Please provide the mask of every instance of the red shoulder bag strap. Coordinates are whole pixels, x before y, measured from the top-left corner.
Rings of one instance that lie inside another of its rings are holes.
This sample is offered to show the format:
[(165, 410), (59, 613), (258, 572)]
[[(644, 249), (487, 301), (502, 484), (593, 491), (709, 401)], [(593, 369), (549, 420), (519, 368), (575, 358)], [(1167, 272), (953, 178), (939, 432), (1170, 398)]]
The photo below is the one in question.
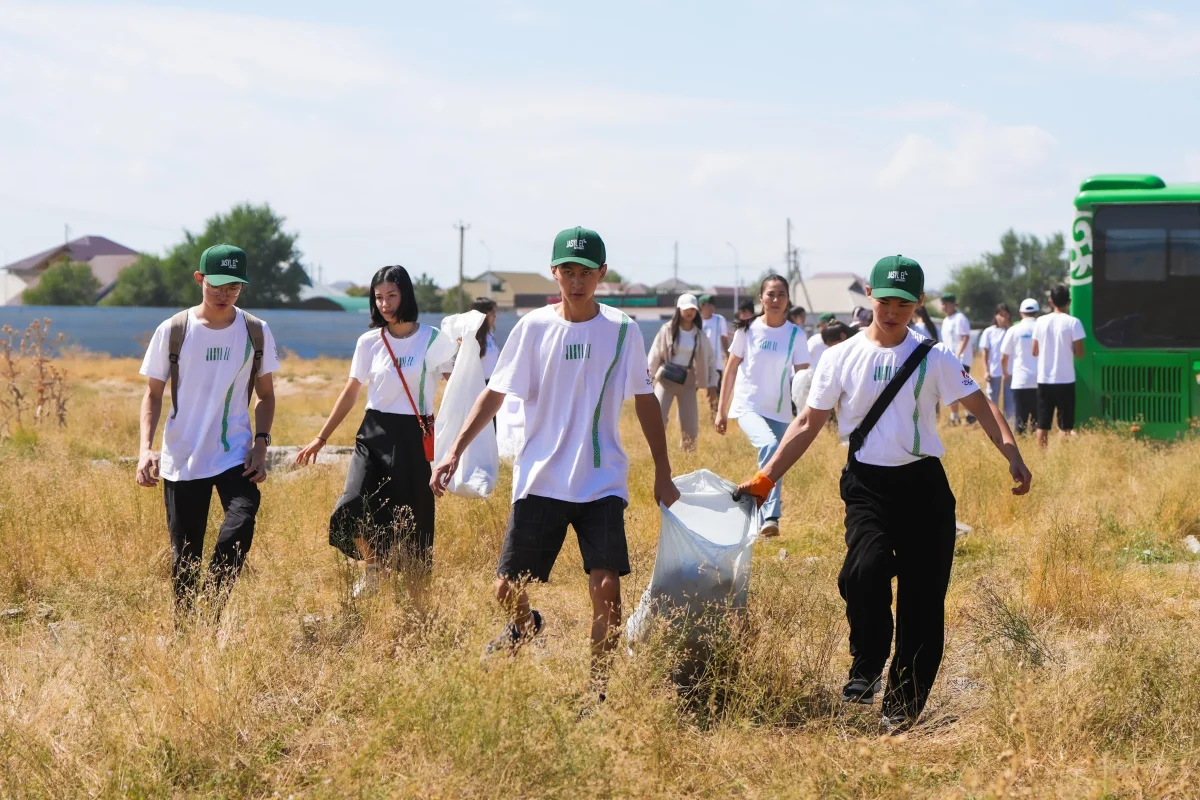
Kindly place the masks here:
[(420, 425), (424, 435), (430, 434), (426, 429), (426, 422), (424, 416), (420, 414), (412, 396), (402, 370), (387, 339), (386, 328), (381, 328), (381, 337), (389, 353), (390, 358), (398, 373), (407, 396)]

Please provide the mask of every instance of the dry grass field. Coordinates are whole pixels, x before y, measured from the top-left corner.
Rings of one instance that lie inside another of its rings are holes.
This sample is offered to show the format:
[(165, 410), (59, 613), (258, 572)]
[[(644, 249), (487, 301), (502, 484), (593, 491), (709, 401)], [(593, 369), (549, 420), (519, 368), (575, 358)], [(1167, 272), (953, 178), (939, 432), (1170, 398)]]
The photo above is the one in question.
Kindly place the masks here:
[[(962, 520), (975, 528), (959, 542), (948, 604), (948, 650), (924, 723), (904, 736), (880, 737), (876, 708), (845, 707), (836, 699), (848, 662), (845, 623), (835, 581), (844, 546), (837, 476), (846, 452), (827, 435), (786, 479), (783, 536), (757, 545), (748, 618), (735, 632), (706, 692), (683, 701), (669, 682), (670, 649), (648, 646), (617, 659), (606, 704), (586, 712), (588, 600), (577, 549), (569, 542), (550, 582), (533, 595), (549, 624), (544, 639), (515, 658), (482, 667), (478, 655), (503, 621), (489, 594), (509, 503), (507, 481), (490, 501), (447, 500), (439, 504), (434, 574), (427, 586), (398, 581), (367, 603), (349, 599), (353, 571), (327, 544), (327, 519), (344, 480), (344, 467), (274, 474), (266, 485), (253, 549), (222, 624), (174, 633), (162, 491), (141, 489), (119, 457), (136, 455), (137, 408), (142, 386), (135, 361), (77, 357), (65, 360), (72, 391), (68, 429), (45, 426), (0, 443), (0, 797), (261, 797), (1195, 797), (1200, 796), (1200, 567), (1182, 539), (1200, 532), (1200, 440), (1164, 447), (1113, 433), (1089, 433), (1025, 455), (1036, 479), (1030, 497), (1012, 498), (1002, 461), (978, 431), (946, 429), (948, 470)], [(312, 438), (345, 378), (346, 362), (286, 360), (280, 376), (276, 444), (304, 444)], [(650, 496), (651, 463), (629, 408), (624, 437), (633, 462), (629, 527), (634, 571), (623, 588), (628, 613), (651, 577), (659, 518)], [(733, 479), (753, 471), (753, 451), (735, 425), (724, 440), (707, 429), (695, 455), (681, 455), (674, 421), (670, 435), (677, 474), (704, 466)], [(350, 444), (358, 418), (352, 417), (332, 443)]]

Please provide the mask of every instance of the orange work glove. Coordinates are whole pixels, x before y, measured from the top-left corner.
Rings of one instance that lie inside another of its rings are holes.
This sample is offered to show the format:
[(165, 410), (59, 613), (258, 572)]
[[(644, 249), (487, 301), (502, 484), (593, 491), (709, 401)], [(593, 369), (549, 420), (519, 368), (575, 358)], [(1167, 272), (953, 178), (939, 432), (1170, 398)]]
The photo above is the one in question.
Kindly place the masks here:
[(775, 482), (759, 471), (755, 475), (751, 480), (740, 485), (737, 490), (739, 494), (748, 495), (754, 498), (757, 506), (761, 507), (765, 502), (770, 493), (775, 487)]

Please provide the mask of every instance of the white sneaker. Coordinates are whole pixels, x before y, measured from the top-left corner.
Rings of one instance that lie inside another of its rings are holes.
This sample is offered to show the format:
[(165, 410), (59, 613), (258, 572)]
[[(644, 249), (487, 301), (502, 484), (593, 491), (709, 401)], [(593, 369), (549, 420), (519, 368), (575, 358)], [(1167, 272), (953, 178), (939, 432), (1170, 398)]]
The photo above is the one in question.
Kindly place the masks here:
[(767, 519), (760, 528), (759, 535), (765, 538), (770, 538), (779, 536), (780, 532), (778, 519)]
[(382, 581), (383, 569), (377, 564), (368, 564), (354, 584), (351, 593), (352, 599), (366, 599), (375, 594), (378, 590)]

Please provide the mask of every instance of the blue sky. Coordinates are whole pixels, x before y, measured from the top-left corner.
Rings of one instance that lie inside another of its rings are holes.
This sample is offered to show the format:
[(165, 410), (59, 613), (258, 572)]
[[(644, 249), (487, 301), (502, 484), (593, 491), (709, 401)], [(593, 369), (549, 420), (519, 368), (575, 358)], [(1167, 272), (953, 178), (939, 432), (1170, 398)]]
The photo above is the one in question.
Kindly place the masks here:
[(361, 2), (25, 3), (0, 0), (0, 264), (61, 242), (64, 225), (157, 253), (236, 201), (269, 202), (297, 233), (307, 263), (322, 265), (325, 279), (365, 280), (378, 265), (399, 262), (448, 284), (457, 276), (457, 219), (468, 221), (466, 269), (543, 269), (556, 230), (579, 223), (598, 229), (608, 242), (611, 265), (627, 276), (652, 282), (670, 276), (673, 242), (680, 241), (681, 277), (705, 284), (732, 282), (733, 242), (746, 279), (783, 262), (785, 219), (791, 216), (806, 272), (866, 270), (880, 255), (901, 252), (922, 261), (935, 287), (952, 267), (991, 247), (1007, 227), (1045, 235), (1066, 226), (1073, 191), (1087, 174), (1108, 171), (1154, 171), (1170, 182), (1200, 179), (1200, 11), (1194, 3), (1027, 2), (823, 3), (371, 3)]

